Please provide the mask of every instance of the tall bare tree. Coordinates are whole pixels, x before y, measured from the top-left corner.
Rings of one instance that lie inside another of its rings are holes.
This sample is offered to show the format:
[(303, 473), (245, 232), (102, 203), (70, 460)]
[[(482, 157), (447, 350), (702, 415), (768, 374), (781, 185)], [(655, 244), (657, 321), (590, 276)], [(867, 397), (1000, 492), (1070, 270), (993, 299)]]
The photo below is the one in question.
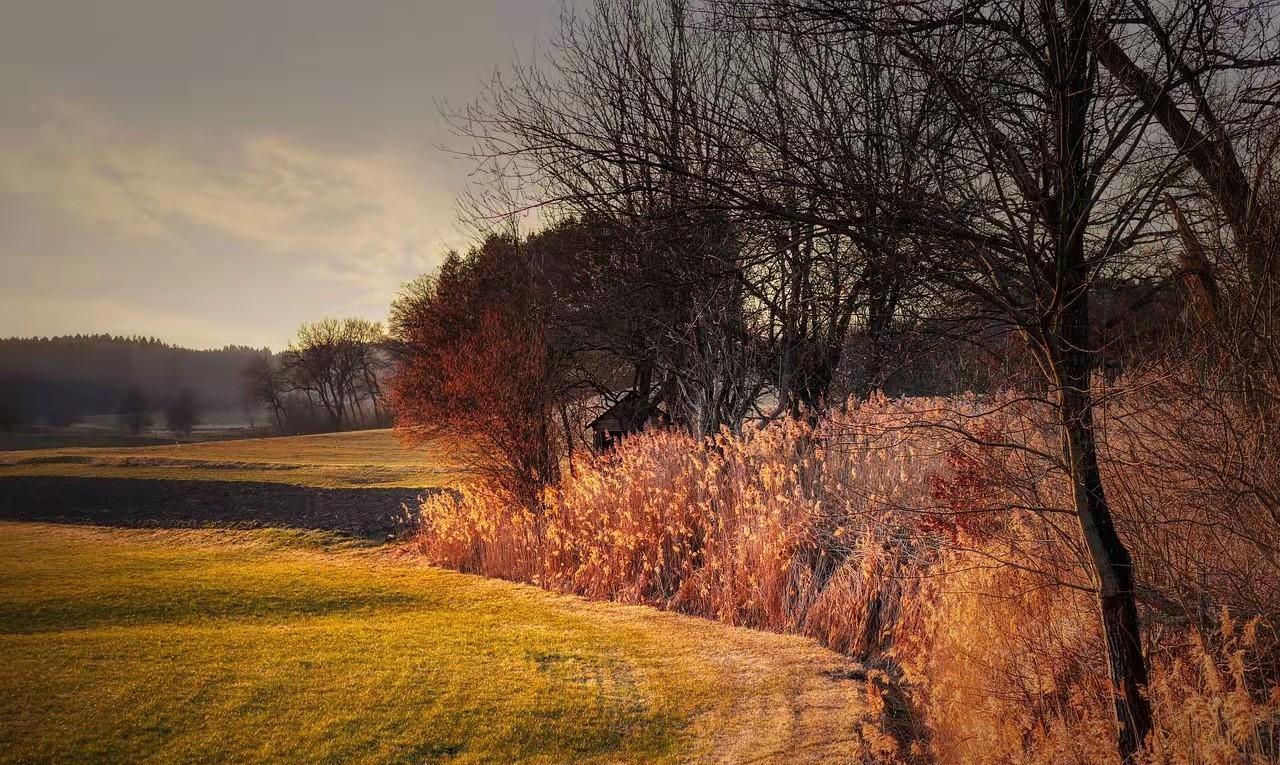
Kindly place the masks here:
[(1114, 95), (1114, 84), (1101, 77), (1092, 46), (1095, 9), (1088, 0), (1042, 0), (1030, 7), (1011, 3), (837, 3), (818, 0), (774, 3), (773, 16), (790, 27), (812, 30), (815, 42), (854, 35), (888, 38), (900, 59), (886, 63), (920, 71), (961, 128), (948, 136), (952, 166), (944, 193), (888, 202), (892, 220), (914, 239), (924, 286), (940, 298), (1023, 336), (1053, 396), (1061, 434), (1060, 465), (1070, 479), (1076, 513), (1095, 577), (1115, 700), (1118, 748), (1125, 759), (1135, 756), (1151, 726), (1132, 560), (1115, 527), (1100, 473), (1091, 376), (1099, 352), (1091, 328), (1090, 299), (1098, 276), (1128, 268), (1126, 258), (1154, 216), (1158, 181), (1166, 171), (1158, 164), (1144, 176), (1130, 163), (1142, 135), (1143, 113)]
[[(708, 259), (738, 283), (728, 294), (742, 318), (702, 358), (719, 358), (722, 376), (744, 372), (725, 361), (744, 350), (779, 401), (775, 414), (820, 406), (858, 333), (868, 341), (856, 394), (884, 384), (895, 331), (908, 325), (1003, 349), (1005, 337), (1019, 337), (1039, 377), (1023, 385), (1053, 410), (1061, 446), (1050, 458), (1071, 484), (1075, 523), (1098, 602), (1113, 689), (1118, 752), (1132, 760), (1151, 727), (1133, 561), (1115, 525), (1100, 468), (1093, 373), (1104, 366), (1105, 331), (1095, 309), (1109, 285), (1185, 274), (1212, 296), (1223, 260), (1199, 245), (1174, 192), (1199, 192), (1230, 230), (1252, 316), (1275, 314), (1276, 213), (1269, 187), (1278, 141), (1262, 140), (1261, 121), (1275, 106), (1275, 16), (1268, 1), (1178, 0), (1156, 5), (1143, 0), (708, 0), (702, 2), (628, 0), (595, 5), (566, 21), (564, 38), (545, 68), (522, 68), (459, 119), (461, 133), (476, 140), (476, 158), (500, 187), (525, 201), (642, 229), (676, 221), (724, 220), (735, 245)], [(697, 377), (699, 354), (682, 354), (668, 370), (678, 384)], [(1171, 265), (1163, 252), (1180, 233), (1187, 263)], [(676, 236), (676, 261), (698, 256), (689, 239)], [(1263, 342), (1251, 342), (1243, 367), (1255, 366)], [(697, 293), (671, 293), (695, 313)]]

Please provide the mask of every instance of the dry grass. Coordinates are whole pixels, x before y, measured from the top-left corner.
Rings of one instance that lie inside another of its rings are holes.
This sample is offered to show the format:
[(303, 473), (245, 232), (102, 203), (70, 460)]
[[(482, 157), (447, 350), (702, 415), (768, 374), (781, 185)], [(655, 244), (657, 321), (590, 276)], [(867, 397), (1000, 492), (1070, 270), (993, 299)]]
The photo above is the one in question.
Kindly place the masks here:
[[(919, 605), (918, 632), (897, 650), (913, 685), (917, 703), (928, 722), (933, 760), (942, 763), (1008, 763), (1120, 765), (1114, 747), (1106, 664), (1100, 650), (1098, 615), (1091, 594), (1048, 586), (1042, 573), (982, 565), (973, 552), (947, 551), (940, 565), (950, 568), (945, 577), (931, 577)], [(1275, 686), (1273, 642), (1259, 638), (1257, 617), (1242, 629), (1223, 611), (1213, 631), (1160, 625), (1148, 610), (1148, 654), (1154, 657), (1149, 692), (1157, 725), (1142, 763), (1166, 765), (1257, 765), (1280, 762), (1280, 695)], [(983, 553), (996, 554), (992, 544)]]
[[(417, 548), (435, 563), (597, 598), (649, 604), (744, 626), (810, 635), (845, 653), (875, 658), (912, 700), (917, 718), (899, 726), (915, 733), (914, 750), (890, 746), (895, 756), (946, 763), (1114, 763), (1108, 684), (1087, 555), (1081, 544), (1065, 480), (1051, 458), (1056, 436), (1042, 406), (1012, 400), (891, 402), (880, 399), (810, 427), (794, 422), (704, 442), (669, 432), (631, 438), (618, 453), (581, 464), (547, 495), (542, 515), (511, 506), (480, 487), (423, 503)], [(1192, 426), (1185, 418), (1207, 419), (1198, 409), (1156, 410), (1138, 396), (1114, 398), (1103, 415), (1105, 469), (1119, 526), (1137, 555), (1147, 645), (1154, 664), (1151, 690), (1158, 726), (1148, 754), (1151, 762), (1197, 765), (1280, 762), (1280, 700), (1275, 690), (1277, 600), (1276, 521), (1235, 491), (1191, 491), (1258, 477), (1266, 439), (1240, 438), (1241, 429)], [(1233, 637), (1231, 618), (1256, 619), (1249, 641)]]
[(122, 448), (67, 448), (6, 452), (0, 452), (0, 476), (55, 476), (270, 482), (329, 488), (437, 488), (456, 482), (456, 468), (446, 447), (409, 448), (400, 444), (391, 430), (371, 430), (317, 435), (236, 440), (162, 446)]
[[(906, 469), (932, 459), (905, 440), (853, 446), (859, 437), (850, 420), (832, 420), (818, 433), (796, 422), (758, 430), (740, 439), (727, 434), (707, 442), (669, 431), (632, 439), (624, 449), (580, 465), (546, 496), (542, 515), (511, 507), (482, 488), (430, 499), (423, 505), (418, 548), (434, 563), (596, 598), (654, 605), (744, 626), (813, 635), (846, 652), (866, 653), (885, 648), (899, 589), (886, 572), (903, 552), (892, 537), (894, 511), (927, 491), (926, 471)], [(881, 401), (886, 421), (896, 415)], [(877, 600), (874, 615), (865, 605)], [(828, 447), (837, 438), (842, 448)]]

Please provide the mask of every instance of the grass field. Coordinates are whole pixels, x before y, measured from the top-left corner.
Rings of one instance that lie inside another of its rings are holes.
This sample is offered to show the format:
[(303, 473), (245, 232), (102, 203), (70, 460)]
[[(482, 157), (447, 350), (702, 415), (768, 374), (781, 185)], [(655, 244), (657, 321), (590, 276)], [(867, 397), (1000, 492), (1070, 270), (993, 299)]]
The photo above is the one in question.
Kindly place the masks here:
[(47, 428), (39, 430), (0, 431), (0, 452), (9, 451), (78, 447), (131, 447), (160, 445), (173, 443), (172, 439), (150, 436), (135, 436), (117, 431), (106, 431), (66, 428)]
[(319, 435), (222, 441), (164, 446), (85, 448), (78, 447), (0, 452), (0, 476), (52, 476), (244, 481), (282, 483), (329, 488), (435, 488), (455, 483), (447, 449), (409, 449), (399, 444), (391, 430), (372, 430)]
[(143, 531), (3, 522), (0, 526), (0, 762), (112, 762), (483, 763), (842, 762), (853, 753), (861, 686), (829, 675), (845, 661), (803, 639), (748, 631), (637, 607), (590, 603), (531, 588), (424, 567), (383, 547), (362, 547), (335, 537), (295, 531)]

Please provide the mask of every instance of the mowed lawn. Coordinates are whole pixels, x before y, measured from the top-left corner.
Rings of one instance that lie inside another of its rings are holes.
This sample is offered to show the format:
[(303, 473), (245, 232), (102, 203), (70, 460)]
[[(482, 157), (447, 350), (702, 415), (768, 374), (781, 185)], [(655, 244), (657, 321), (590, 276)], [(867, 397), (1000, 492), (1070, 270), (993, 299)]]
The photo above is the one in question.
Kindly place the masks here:
[(249, 439), (144, 447), (78, 447), (0, 452), (0, 476), (52, 476), (269, 482), (328, 488), (434, 488), (457, 484), (456, 464), (447, 445), (413, 449), (400, 444), (392, 430), (371, 430), (318, 435)]
[(325, 534), (279, 530), (132, 530), (0, 522), (0, 762), (565, 763), (757, 762), (840, 762), (855, 754), (861, 686), (838, 678), (847, 662), (807, 640), (749, 631), (637, 607), (590, 603), (518, 585), (432, 569), (383, 547), (366, 547)]

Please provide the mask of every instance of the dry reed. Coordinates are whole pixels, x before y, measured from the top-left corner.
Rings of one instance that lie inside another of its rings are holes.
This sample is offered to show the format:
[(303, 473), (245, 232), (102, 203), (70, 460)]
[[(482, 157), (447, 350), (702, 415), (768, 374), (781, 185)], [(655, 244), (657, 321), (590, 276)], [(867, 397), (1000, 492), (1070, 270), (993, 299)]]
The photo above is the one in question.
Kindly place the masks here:
[[(435, 564), (596, 598), (646, 604), (755, 628), (804, 634), (884, 668), (909, 694), (925, 723), (909, 758), (948, 763), (1114, 763), (1107, 679), (1087, 558), (1076, 533), (1067, 486), (1052, 457), (1053, 434), (1042, 405), (1012, 399), (891, 401), (877, 397), (813, 425), (790, 421), (702, 440), (672, 431), (632, 436), (615, 452), (582, 460), (545, 494), (541, 512), (515, 507), (484, 487), (433, 496), (422, 505), (416, 548)], [(1253, 511), (1248, 529), (1224, 529), (1219, 521), (1233, 510), (1192, 491), (1198, 471), (1230, 472), (1247, 459), (1243, 445), (1206, 463), (1218, 433), (1179, 425), (1175, 417), (1117, 397), (1104, 413), (1106, 470), (1119, 523), (1138, 554), (1157, 727), (1146, 756), (1151, 764), (1276, 763), (1280, 699), (1274, 689), (1274, 602), (1265, 602), (1280, 580), (1268, 550), (1277, 526)], [(1248, 630), (1232, 626), (1231, 612), (1255, 618)], [(1146, 439), (1157, 430), (1163, 442), (1156, 460)], [(1161, 483), (1176, 456), (1178, 483)]]

